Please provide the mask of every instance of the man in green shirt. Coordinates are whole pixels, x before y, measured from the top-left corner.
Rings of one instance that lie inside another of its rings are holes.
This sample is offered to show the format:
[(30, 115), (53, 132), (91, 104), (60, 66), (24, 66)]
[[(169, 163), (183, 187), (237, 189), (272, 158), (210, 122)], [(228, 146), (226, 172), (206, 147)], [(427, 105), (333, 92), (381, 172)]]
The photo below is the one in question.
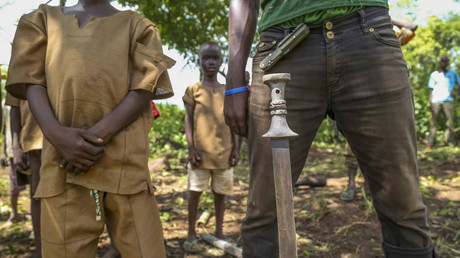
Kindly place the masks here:
[[(388, 2), (383, 0), (344, 0), (340, 1), (288, 0), (261, 0), (262, 13), (259, 25), (260, 39), (253, 62), (253, 81), (250, 93), (241, 89), (244, 84), (244, 69), (255, 32), (259, 7), (259, 0), (232, 0), (230, 7), (229, 44), (229, 68), (227, 76), (227, 91), (232, 89), (225, 99), (226, 122), (235, 133), (248, 136), (251, 175), (247, 212), (242, 228), (244, 257), (278, 257), (277, 225), (272, 160), (269, 140), (260, 136), (268, 131), (271, 119), (269, 114), (270, 90), (262, 81), (264, 73), (291, 73), (291, 80), (286, 87), (287, 117), (290, 128), (300, 135), (290, 140), (292, 172), (293, 181), (296, 181), (305, 163), (309, 148), (322, 121), (328, 115), (334, 118), (350, 145), (369, 184), (382, 229), (384, 253), (388, 257), (434, 257), (434, 250), (430, 238), (426, 209), (419, 189), (416, 153), (416, 140), (412, 94), (406, 65), (388, 13)], [(308, 24), (311, 33), (271, 68), (264, 72), (259, 65), (264, 58), (276, 48), (278, 43), (300, 23)]]

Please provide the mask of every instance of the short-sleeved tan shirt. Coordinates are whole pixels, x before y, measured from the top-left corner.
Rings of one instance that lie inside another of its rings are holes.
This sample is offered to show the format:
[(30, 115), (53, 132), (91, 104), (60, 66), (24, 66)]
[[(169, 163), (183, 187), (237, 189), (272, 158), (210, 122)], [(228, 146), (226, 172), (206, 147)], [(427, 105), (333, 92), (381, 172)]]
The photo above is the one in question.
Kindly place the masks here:
[[(156, 99), (166, 98), (174, 95), (166, 69), (174, 65), (175, 61), (163, 54), (160, 36), (156, 26), (149, 20), (132, 11), (123, 11), (107, 17), (98, 18), (92, 17), (87, 25), (80, 29), (76, 15), (64, 15), (60, 7), (41, 5), (37, 10), (23, 16), (19, 22), (13, 44), (12, 56), (9, 67), (9, 75), (6, 87), (7, 91), (15, 97), (25, 99), (26, 84), (37, 84), (46, 87), (52, 108), (58, 121), (64, 126), (87, 129), (92, 127), (115, 108), (127, 94), (129, 90), (148, 90), (154, 93)], [(42, 156), (41, 179), (35, 197), (49, 197), (62, 193), (66, 182), (106, 192), (121, 194), (133, 194), (145, 190), (153, 191), (147, 165), (149, 145), (148, 136), (152, 121), (150, 108), (147, 104), (143, 114), (120, 132), (106, 145), (104, 157), (84, 175), (73, 175), (60, 168), (58, 164), (61, 158), (55, 148), (45, 139)]]
[(225, 122), (223, 108), (225, 86), (217, 88), (209, 87), (199, 82), (187, 87), (186, 91), (183, 97), (184, 103), (189, 105), (194, 106), (193, 137), (195, 147), (201, 157), (201, 162), (198, 168), (205, 169), (226, 169), (230, 168), (229, 161), (232, 149), (232, 137), (230, 129)]
[(7, 93), (5, 104), (6, 105), (19, 108), (21, 116), (21, 121), (20, 144), (23, 152), (28, 152), (34, 150), (41, 150), (43, 146), (43, 135), (40, 128), (34, 118), (30, 111), (27, 101), (18, 99), (13, 97)]

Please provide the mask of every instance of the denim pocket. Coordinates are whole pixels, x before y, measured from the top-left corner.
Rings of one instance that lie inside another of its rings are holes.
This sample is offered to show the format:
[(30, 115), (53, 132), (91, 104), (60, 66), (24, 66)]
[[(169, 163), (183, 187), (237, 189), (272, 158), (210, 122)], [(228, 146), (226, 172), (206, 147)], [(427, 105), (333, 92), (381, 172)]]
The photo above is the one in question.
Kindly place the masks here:
[(378, 41), (384, 44), (395, 47), (401, 47), (400, 42), (397, 38), (393, 29), (386, 29), (388, 28), (378, 30), (374, 28), (370, 28), (370, 30), (374, 30), (371, 33)]
[(387, 15), (383, 16), (377, 17), (375, 19), (371, 19), (367, 24), (369, 29), (368, 30), (371, 35), (378, 41), (386, 45), (399, 48), (401, 46), (399, 41), (394, 30), (393, 29), (393, 25), (391, 22), (391, 18)]

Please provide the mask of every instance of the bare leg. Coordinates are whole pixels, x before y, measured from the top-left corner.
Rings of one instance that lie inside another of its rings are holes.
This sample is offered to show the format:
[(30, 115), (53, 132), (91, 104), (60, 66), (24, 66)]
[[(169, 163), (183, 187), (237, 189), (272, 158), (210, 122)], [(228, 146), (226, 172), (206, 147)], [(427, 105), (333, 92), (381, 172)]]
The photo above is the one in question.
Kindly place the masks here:
[(18, 219), (18, 215), (17, 208), (18, 198), (19, 194), (15, 193), (16, 194), (10, 194), (11, 210), (10, 215), (7, 221), (1, 226), (5, 226), (10, 225), (17, 221)]
[(189, 191), (188, 212), (188, 218), (189, 222), (188, 224), (189, 226), (187, 240), (185, 240), (189, 242), (194, 240), (197, 239), (196, 232), (196, 224), (197, 214), (198, 202), (202, 192), (190, 191)]
[(224, 238), (223, 229), (223, 222), (225, 207), (225, 195), (217, 193), (213, 191), (214, 197), (214, 202), (216, 217), (216, 221), (215, 236), (218, 238), (222, 239)]
[(33, 257), (37, 258), (41, 256), (41, 246), (40, 223), (40, 199), (33, 198), (39, 182), (40, 178), (39, 172), (41, 164), (41, 150), (33, 150), (28, 152), (29, 156), (30, 164), (30, 170), (31, 174), (30, 178), (31, 210), (33, 229), (35, 238), (35, 245), (36, 249)]
[(357, 166), (355, 165), (349, 165), (348, 168), (348, 178), (349, 176), (348, 183), (348, 189), (351, 189), (356, 190), (356, 185), (355, 178), (357, 174)]
[(10, 193), (11, 212), (9, 217), (7, 221), (3, 226), (6, 226), (11, 224), (15, 222), (19, 219), (18, 216), (18, 200), (19, 192), (25, 189), (25, 186), (18, 186), (16, 174), (16, 168), (14, 164), (13, 163), (13, 159), (11, 158), (9, 163), (10, 173)]
[(340, 195), (340, 199), (344, 201), (353, 201), (356, 197), (356, 185), (355, 178), (357, 174), (357, 171), (358, 167), (356, 163), (350, 163), (352, 164), (348, 164), (348, 173), (347, 171), (348, 177), (348, 185), (346, 190)]
[(356, 195), (356, 185), (355, 178), (357, 174), (358, 165), (357, 162), (356, 158), (350, 147), (348, 143), (347, 142), (346, 148), (345, 161), (346, 166), (347, 164), (348, 172), (347, 170), (348, 178), (348, 185), (346, 190), (341, 194), (340, 199), (344, 201), (352, 201), (355, 199)]
[(108, 250), (102, 257), (103, 258), (121, 258), (121, 255), (115, 244), (113, 240), (112, 234), (112, 230), (108, 222), (106, 220), (106, 226), (108, 234), (110, 238), (110, 242), (111, 242), (110, 246)]

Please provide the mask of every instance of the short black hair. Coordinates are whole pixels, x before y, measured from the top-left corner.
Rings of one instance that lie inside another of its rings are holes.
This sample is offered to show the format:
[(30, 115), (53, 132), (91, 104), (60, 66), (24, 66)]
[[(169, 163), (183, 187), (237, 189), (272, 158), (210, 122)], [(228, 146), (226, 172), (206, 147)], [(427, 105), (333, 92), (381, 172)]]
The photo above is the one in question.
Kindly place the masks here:
[(220, 49), (218, 50), (221, 50), (221, 48), (216, 42), (212, 41), (205, 41), (207, 42), (203, 42), (200, 46), (198, 52), (198, 54), (200, 54), (203, 47), (206, 46), (216, 46)]
[(447, 55), (443, 55), (440, 60), (442, 61), (446, 61), (449, 62), (450, 61), (448, 56)]

